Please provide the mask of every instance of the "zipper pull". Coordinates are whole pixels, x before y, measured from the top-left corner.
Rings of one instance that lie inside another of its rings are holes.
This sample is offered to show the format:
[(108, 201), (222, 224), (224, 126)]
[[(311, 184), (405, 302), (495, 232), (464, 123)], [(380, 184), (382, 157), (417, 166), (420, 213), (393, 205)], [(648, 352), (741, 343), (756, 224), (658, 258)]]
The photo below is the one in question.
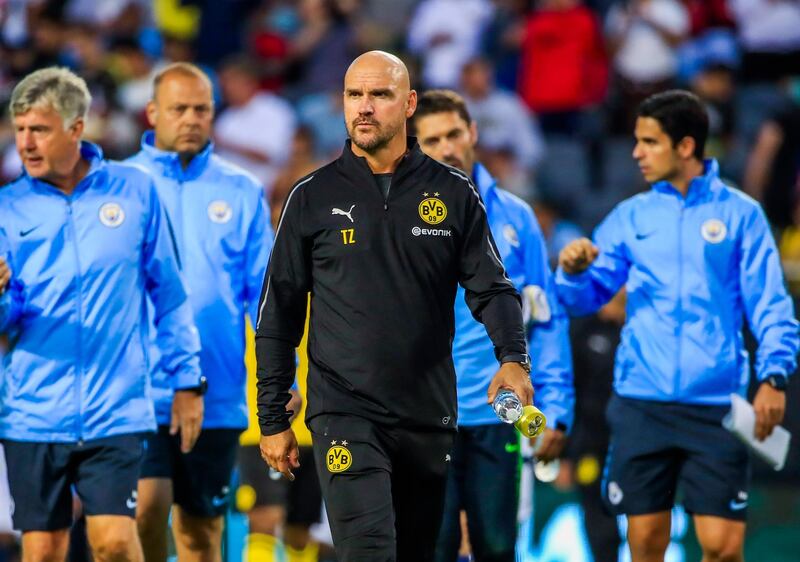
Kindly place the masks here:
[(384, 211), (387, 211), (388, 209), (388, 202), (385, 201), (384, 204)]

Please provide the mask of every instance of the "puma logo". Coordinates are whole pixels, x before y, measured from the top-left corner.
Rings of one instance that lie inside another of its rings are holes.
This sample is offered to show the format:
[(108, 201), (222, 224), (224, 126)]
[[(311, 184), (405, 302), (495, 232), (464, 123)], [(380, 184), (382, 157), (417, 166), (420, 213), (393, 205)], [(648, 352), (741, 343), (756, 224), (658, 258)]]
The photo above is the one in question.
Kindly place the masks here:
[(353, 210), (356, 205), (354, 204), (353, 204), (350, 209), (349, 211), (344, 211), (338, 208), (333, 208), (331, 214), (334, 215), (340, 215), (345, 216), (352, 222), (350, 223), (354, 223), (354, 221), (351, 214)]

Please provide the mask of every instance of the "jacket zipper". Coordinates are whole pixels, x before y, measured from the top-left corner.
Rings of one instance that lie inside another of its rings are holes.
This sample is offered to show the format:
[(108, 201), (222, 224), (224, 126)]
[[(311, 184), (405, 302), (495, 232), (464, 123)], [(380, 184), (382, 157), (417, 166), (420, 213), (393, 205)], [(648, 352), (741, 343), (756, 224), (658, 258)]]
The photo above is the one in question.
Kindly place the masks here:
[(72, 199), (67, 197), (67, 205), (68, 221), (75, 257), (77, 272), (76, 276), (77, 288), (78, 338), (77, 352), (78, 360), (76, 366), (77, 383), (75, 389), (78, 407), (77, 433), (79, 445), (83, 443), (83, 403), (81, 394), (82, 388), (83, 356), (82, 336), (83, 318), (82, 289), (82, 282), (77, 233), (74, 222)]

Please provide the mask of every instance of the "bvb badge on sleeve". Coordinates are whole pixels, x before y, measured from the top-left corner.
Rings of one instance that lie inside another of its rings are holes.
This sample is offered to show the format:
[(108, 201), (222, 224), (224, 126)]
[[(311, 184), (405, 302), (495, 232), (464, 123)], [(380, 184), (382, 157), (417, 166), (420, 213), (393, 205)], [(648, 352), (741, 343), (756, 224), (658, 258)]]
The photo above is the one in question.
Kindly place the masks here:
[(346, 448), (348, 443), (345, 439), (341, 443), (341, 445), (337, 445), (337, 441), (331, 441), (331, 445), (326, 454), (326, 466), (330, 473), (338, 473), (343, 472), (349, 469), (352, 463), (352, 455), (348, 448)]

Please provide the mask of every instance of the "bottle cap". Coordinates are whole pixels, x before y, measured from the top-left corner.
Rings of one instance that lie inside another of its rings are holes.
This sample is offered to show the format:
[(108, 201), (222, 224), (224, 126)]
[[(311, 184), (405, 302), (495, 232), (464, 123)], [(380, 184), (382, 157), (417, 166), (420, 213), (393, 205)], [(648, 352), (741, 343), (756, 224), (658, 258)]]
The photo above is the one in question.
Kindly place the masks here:
[(515, 423), (517, 430), (524, 436), (528, 438), (536, 437), (543, 432), (546, 426), (546, 417), (539, 409), (532, 405), (528, 405), (523, 408), (522, 414)]

